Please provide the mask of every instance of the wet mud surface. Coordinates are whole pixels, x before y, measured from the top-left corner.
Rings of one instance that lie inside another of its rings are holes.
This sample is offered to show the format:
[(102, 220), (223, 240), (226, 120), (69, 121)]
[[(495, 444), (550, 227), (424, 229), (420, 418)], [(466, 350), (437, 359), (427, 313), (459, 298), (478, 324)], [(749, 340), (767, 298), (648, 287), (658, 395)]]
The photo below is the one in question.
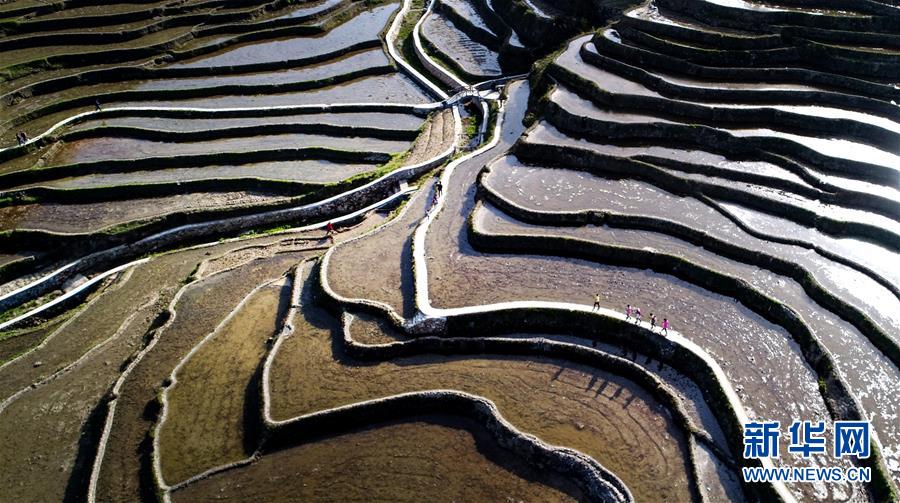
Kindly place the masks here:
[[(194, 501), (214, 498), (219, 501), (244, 501), (249, 498), (263, 498), (268, 501), (323, 500), (337, 499), (347, 501), (366, 500), (418, 501), (422, 499), (443, 500), (505, 500), (574, 501), (581, 497), (576, 488), (523, 464), (501, 448), (474, 422), (454, 417), (430, 416), (355, 431), (267, 453), (256, 463), (200, 481), (174, 493), (173, 501)], [(352, 473), (353, 483), (347, 483), (347, 473)]]

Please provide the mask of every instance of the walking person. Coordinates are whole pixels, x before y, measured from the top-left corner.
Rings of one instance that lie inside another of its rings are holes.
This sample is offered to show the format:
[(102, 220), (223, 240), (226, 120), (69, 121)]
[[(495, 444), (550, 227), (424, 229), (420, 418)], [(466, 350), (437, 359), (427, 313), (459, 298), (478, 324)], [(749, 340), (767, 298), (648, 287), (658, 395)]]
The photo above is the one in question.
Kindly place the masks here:
[(99, 98), (95, 98), (95, 108), (97, 112), (102, 111), (101, 103), (100, 102)]
[(592, 312), (597, 311), (599, 311), (600, 307), (600, 301), (601, 297), (599, 291), (596, 295), (595, 293), (594, 301), (592, 309)]
[(669, 322), (666, 317), (665, 319), (664, 317), (662, 324), (662, 329), (660, 333), (663, 334), (663, 333), (667, 336), (668, 334)]
[(657, 320), (655, 315), (652, 313), (650, 313), (650, 328), (652, 332), (655, 329)]
[(635, 307), (635, 324), (639, 324), (640, 323), (642, 319), (642, 315), (641, 310), (637, 307)]
[(631, 319), (632, 311), (632, 306), (629, 304), (627, 304), (626, 309), (626, 316), (625, 320), (627, 321)]
[(442, 194), (442, 190), (443, 188), (442, 183), (439, 178), (434, 187), (435, 193), (438, 197)]
[(20, 145), (23, 145), (28, 142), (28, 138), (27, 134), (23, 131), (20, 131), (17, 136), (17, 140), (18, 138), (20, 142)]
[(22, 136), (22, 132), (21, 131), (16, 133), (16, 139), (19, 146), (22, 146), (24, 143)]
[(326, 233), (325, 237), (329, 240), (329, 242), (333, 244), (334, 243), (334, 239), (335, 229), (332, 222), (330, 220), (326, 225)]

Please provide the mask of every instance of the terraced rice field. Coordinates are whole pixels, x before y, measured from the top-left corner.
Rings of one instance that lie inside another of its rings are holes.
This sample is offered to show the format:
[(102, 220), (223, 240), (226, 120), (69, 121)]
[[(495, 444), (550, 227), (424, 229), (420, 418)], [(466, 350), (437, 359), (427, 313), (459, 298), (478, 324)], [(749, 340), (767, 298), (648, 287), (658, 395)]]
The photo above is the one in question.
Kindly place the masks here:
[[(900, 193), (900, 5), (895, 1), (751, 0), (438, 0), (180, 1), (9, 0), (0, 8), (0, 501), (327, 501), (888, 502), (900, 492)], [(845, 420), (871, 424), (868, 451), (837, 457), (831, 449)], [(752, 423), (778, 421), (777, 455), (747, 456)], [(801, 456), (791, 424), (799, 420), (822, 424), (827, 449)], [(748, 480), (755, 468), (789, 475), (780, 480)], [(842, 474), (842, 480), (808, 479), (823, 472)]]

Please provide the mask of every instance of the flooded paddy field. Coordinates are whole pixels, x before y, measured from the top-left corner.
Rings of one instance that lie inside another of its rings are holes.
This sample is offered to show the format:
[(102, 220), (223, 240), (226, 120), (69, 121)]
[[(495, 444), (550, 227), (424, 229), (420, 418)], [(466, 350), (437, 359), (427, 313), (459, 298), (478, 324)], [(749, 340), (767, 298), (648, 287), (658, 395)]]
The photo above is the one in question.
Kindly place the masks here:
[[(111, 227), (154, 218), (173, 213), (251, 204), (258, 204), (285, 200), (284, 196), (272, 194), (248, 192), (225, 192), (221, 193), (193, 193), (164, 197), (79, 204), (35, 204), (0, 208), (0, 230), (23, 229), (38, 229), (63, 233), (87, 233), (98, 232)], [(11, 215), (7, 210), (11, 208), (16, 209), (16, 214)], [(98, 186), (109, 186), (109, 183), (102, 183)]]
[[(574, 40), (556, 61), (563, 83), (550, 92), (550, 101), (565, 113), (551, 113), (548, 121), (529, 131), (517, 152), (525, 162), (497, 162), (482, 183), (529, 213), (531, 219), (545, 219), (547, 225), (527, 225), (486, 206), (474, 223), (493, 233), (552, 235), (655, 253), (664, 253), (737, 276), (793, 309), (833, 356), (838, 369), (886, 446), (896, 445), (896, 400), (890, 397), (897, 375), (896, 345), (898, 298), (888, 260), (896, 250), (892, 236), (897, 224), (896, 215), (877, 209), (876, 196), (895, 201), (896, 182), (889, 174), (899, 167), (894, 149), (864, 145), (828, 134), (798, 134), (770, 122), (745, 127), (729, 125), (727, 116), (713, 126), (739, 140), (732, 144), (726, 137), (685, 134), (681, 139), (669, 138), (659, 132), (692, 121), (693, 100), (704, 95), (714, 108), (723, 96), (743, 100), (756, 93), (758, 100), (780, 110), (828, 119), (841, 118), (852, 129), (855, 123), (873, 123), (894, 134), (897, 114), (869, 115), (851, 107), (878, 94), (878, 84), (834, 97), (824, 96), (825, 88), (801, 88), (806, 61), (764, 85), (738, 84), (720, 87), (715, 72), (695, 73), (689, 65), (681, 71), (657, 58), (645, 57), (649, 69), (674, 85), (693, 86), (694, 92), (657, 84), (650, 90), (635, 79), (640, 75), (622, 56), (655, 50), (637, 30), (657, 28), (633, 22), (624, 30)], [(738, 246), (805, 270), (804, 287), (768, 271), (750, 269), (719, 256)], [(553, 220), (590, 214), (616, 216), (612, 226), (554, 227)], [(706, 31), (696, 30), (693, 21), (684, 24), (675, 19), (679, 30), (657, 29), (701, 40), (717, 28), (704, 18)], [(840, 228), (872, 224), (884, 237), (840, 235)], [(847, 196), (824, 205), (806, 195), (820, 192), (846, 191)], [(816, 219), (835, 219), (835, 225), (811, 227), (808, 219), (796, 215), (807, 210)], [(810, 93), (819, 93), (837, 108), (817, 110)], [(885, 466), (896, 474), (895, 448), (885, 447)], [(836, 178), (821, 175), (846, 161), (856, 162)], [(591, 130), (589, 123), (616, 133), (608, 142)], [(663, 180), (713, 187), (694, 191)], [(703, 242), (684, 243), (694, 230), (704, 233)], [(758, 412), (759, 395), (749, 395), (747, 408)], [(852, 207), (851, 192), (869, 207)], [(849, 253), (852, 243), (874, 254)], [(865, 179), (870, 186), (843, 181), (843, 177)], [(639, 162), (661, 176), (640, 174)], [(651, 104), (655, 101), (672, 103), (668, 111)], [(872, 166), (883, 168), (884, 179), (878, 181)], [(876, 373), (865, 378), (858, 373), (863, 367)], [(646, 232), (648, 219), (652, 219), (657, 232)], [(668, 18), (654, 10), (653, 23)], [(752, 71), (733, 72), (736, 81)], [(698, 64), (712, 65), (713, 54)], [(552, 170), (541, 166), (544, 161), (554, 164)], [(736, 357), (718, 357), (730, 363)], [(742, 114), (751, 108), (739, 105)]]
[[(15, 108), (24, 112), (34, 110), (39, 112), (49, 107), (59, 108), (66, 104), (75, 110), (83, 105), (83, 95), (94, 95), (104, 103), (113, 103), (126, 96), (145, 96), (149, 99), (161, 100), (183, 93), (187, 95), (206, 95), (210, 96), (248, 92), (255, 94), (269, 94), (281, 89), (322, 87), (329, 81), (346, 80), (346, 74), (375, 73), (385, 73), (389, 71), (389, 62), (381, 49), (371, 49), (336, 57), (321, 63), (304, 65), (294, 68), (269, 72), (253, 72), (182, 78), (165, 78), (84, 85), (30, 97)], [(40, 123), (26, 125), (26, 130), (38, 127)], [(58, 114), (47, 114), (52, 117)]]
[(292, 106), (331, 103), (337, 104), (350, 103), (384, 103), (421, 104), (430, 101), (424, 91), (402, 74), (392, 74), (355, 79), (349, 82), (326, 87), (316, 91), (249, 96), (228, 96), (197, 99), (147, 101), (135, 101), (117, 102), (115, 106), (130, 107), (150, 106), (171, 107), (208, 108), (261, 107)]
[[(0, 307), (0, 501), (451, 501), (888, 502), (900, 493), (900, 271), (900, 113), (898, 11), (890, 2), (662, 0), (612, 2), (479, 0), (144, 1), (122, 2), (12, 0), (0, 6)], [(742, 468), (758, 466), (806, 474), (869, 468), (872, 480), (748, 481)], [(837, 458), (832, 450), (839, 421), (870, 421), (871, 451)], [(778, 455), (745, 458), (747, 422), (779, 421)], [(823, 423), (826, 450), (802, 457), (790, 427), (795, 420)]]
[(80, 141), (65, 145), (47, 162), (51, 165), (61, 165), (114, 160), (125, 160), (164, 156), (175, 148), (183, 155), (197, 155), (218, 153), (241, 152), (251, 149), (266, 150), (306, 147), (321, 147), (337, 149), (347, 145), (348, 140), (359, 152), (399, 153), (407, 149), (409, 144), (405, 142), (357, 137), (338, 137), (308, 134), (285, 134), (254, 137), (225, 139), (207, 142), (174, 143), (120, 138), (102, 138)]
[(261, 116), (249, 118), (189, 119), (142, 117), (118, 117), (88, 121), (74, 126), (70, 129), (75, 131), (107, 126), (115, 126), (148, 129), (159, 131), (184, 132), (192, 132), (256, 126), (287, 124), (316, 124), (346, 126), (354, 126), (362, 124), (372, 128), (416, 131), (424, 122), (422, 118), (411, 114), (375, 112), (344, 112), (340, 113), (293, 115), (274, 117)]
[[(265, 31), (285, 25), (284, 19), (295, 15), (297, 23), (316, 23), (318, 19), (335, 10), (339, 5), (321, 6), (311, 9), (280, 5), (248, 2), (238, 8), (224, 9), (214, 1), (193, 5), (182, 3), (166, 2), (153, 5), (142, 5), (116, 3), (88, 7), (64, 9), (44, 15), (23, 17), (9, 20), (6, 30), (10, 35), (0, 42), (8, 50), (4, 52), (5, 72), (11, 88), (16, 85), (28, 85), (46, 78), (67, 76), (100, 67), (108, 63), (123, 65), (153, 65), (155, 56), (169, 56), (173, 53), (189, 54), (198, 48), (207, 52), (219, 45), (233, 45), (240, 33)], [(241, 25), (239, 21), (253, 21)]]
[(267, 42), (242, 45), (229, 49), (218, 55), (198, 58), (175, 64), (174, 68), (191, 68), (215, 66), (227, 66), (283, 60), (285, 54), (301, 54), (307, 57), (324, 54), (348, 47), (361, 41), (376, 39), (398, 7), (397, 3), (389, 3), (355, 16), (349, 21), (333, 28), (320, 37), (301, 38), (290, 37)]
[[(258, 179), (283, 180), (314, 184), (339, 182), (357, 175), (372, 171), (377, 167), (373, 164), (349, 164), (320, 160), (303, 160), (299, 161), (265, 162), (234, 166), (201, 166), (186, 168), (158, 169), (150, 171), (137, 171), (129, 173), (116, 173), (89, 175), (78, 177), (64, 178), (40, 184), (42, 186), (65, 188), (97, 188), (135, 184), (168, 184), (198, 180)], [(217, 198), (211, 193), (206, 193), (211, 201)]]
[(500, 75), (501, 70), (497, 55), (492, 49), (472, 39), (458, 28), (452, 21), (440, 15), (433, 15), (428, 17), (423, 26), (423, 35), (445, 61), (449, 61), (459, 65), (464, 72), (477, 77), (481, 80)]
[(295, 69), (261, 73), (252, 73), (245, 75), (227, 75), (212, 77), (185, 78), (174, 81), (176, 87), (172, 87), (173, 82), (169, 80), (156, 80), (136, 85), (132, 88), (138, 91), (147, 90), (179, 90), (198, 89), (222, 86), (240, 86), (289, 85), (296, 82), (310, 82), (336, 78), (348, 73), (365, 69), (389, 66), (390, 61), (380, 48), (354, 53), (319, 64)]

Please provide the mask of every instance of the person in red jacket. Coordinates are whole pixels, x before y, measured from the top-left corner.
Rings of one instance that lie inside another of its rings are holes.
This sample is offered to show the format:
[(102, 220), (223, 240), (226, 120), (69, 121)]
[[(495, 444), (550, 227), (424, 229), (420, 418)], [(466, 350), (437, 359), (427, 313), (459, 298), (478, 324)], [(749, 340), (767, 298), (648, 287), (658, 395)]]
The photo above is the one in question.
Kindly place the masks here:
[(326, 225), (326, 233), (325, 237), (333, 244), (334, 240), (335, 229), (332, 222), (330, 220)]

